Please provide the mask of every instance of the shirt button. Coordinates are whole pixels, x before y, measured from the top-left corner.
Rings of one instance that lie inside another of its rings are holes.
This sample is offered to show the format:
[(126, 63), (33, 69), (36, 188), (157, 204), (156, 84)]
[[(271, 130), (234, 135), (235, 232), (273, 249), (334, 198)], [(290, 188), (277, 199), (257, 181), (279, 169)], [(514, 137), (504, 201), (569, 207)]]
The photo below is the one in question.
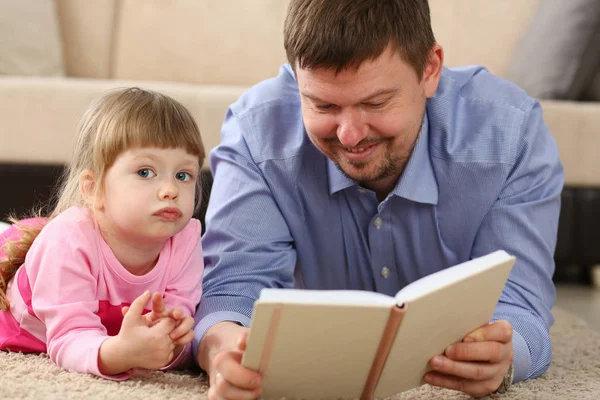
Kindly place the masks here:
[(390, 271), (388, 267), (383, 267), (380, 272), (382, 277), (385, 279), (387, 279), (389, 277)]
[(381, 226), (383, 222), (383, 220), (379, 217), (378, 217), (374, 220), (374, 224), (377, 229), (379, 229)]

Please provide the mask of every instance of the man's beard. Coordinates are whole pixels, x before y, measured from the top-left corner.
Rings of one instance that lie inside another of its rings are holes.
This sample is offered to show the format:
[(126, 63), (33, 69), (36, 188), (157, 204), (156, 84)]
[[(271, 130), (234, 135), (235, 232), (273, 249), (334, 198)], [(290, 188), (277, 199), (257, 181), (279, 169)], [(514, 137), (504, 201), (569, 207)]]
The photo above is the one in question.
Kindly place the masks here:
[[(402, 174), (408, 162), (419, 139), (421, 132), (420, 128), (419, 131), (409, 150), (405, 154), (399, 155), (392, 153), (388, 147), (385, 152), (384, 157), (376, 168), (372, 176), (365, 176), (362, 174), (354, 174), (354, 176), (345, 171), (339, 162), (334, 162), (339, 171), (343, 173), (348, 178), (355, 181), (360, 184), (371, 182), (378, 181), (391, 176), (396, 176), (399, 178)], [(363, 170), (369, 166), (370, 162), (358, 162), (348, 161), (348, 163), (358, 170)]]

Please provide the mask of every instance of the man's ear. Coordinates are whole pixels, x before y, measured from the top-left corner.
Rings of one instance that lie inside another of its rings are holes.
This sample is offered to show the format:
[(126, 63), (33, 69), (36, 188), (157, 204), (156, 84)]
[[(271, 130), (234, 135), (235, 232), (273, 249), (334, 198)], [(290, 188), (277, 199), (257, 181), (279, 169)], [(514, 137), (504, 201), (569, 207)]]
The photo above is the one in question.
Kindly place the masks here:
[(437, 43), (431, 48), (429, 59), (425, 67), (422, 80), (424, 85), (425, 94), (428, 99), (435, 94), (441, 75), (443, 66), (444, 56), (443, 48)]
[(80, 193), (85, 203), (88, 207), (93, 208), (101, 205), (98, 198), (97, 187), (97, 183), (95, 175), (91, 170), (87, 169), (82, 171), (79, 177), (79, 185)]

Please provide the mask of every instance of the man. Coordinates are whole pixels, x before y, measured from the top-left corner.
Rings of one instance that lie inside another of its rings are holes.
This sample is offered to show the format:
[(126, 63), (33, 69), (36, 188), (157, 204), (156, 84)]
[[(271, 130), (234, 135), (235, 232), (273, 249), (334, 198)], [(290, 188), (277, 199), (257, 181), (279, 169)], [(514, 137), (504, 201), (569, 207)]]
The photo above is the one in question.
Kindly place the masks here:
[(544, 123), (539, 104), (520, 89), (476, 67), (450, 70), (443, 68), (443, 49), (434, 39), (426, 0), (291, 0), (285, 24), (284, 42), (290, 64), (282, 67), (279, 75), (252, 88), (230, 107), (223, 124), (221, 145), (212, 152), (210, 160), (215, 179), (207, 214), (207, 230), (203, 240), (206, 268), (203, 297), (196, 318), (196, 342), (199, 365), (210, 374), (210, 398), (255, 398), (261, 394), (261, 376), (240, 366), (253, 304), (263, 287), (301, 287), (315, 289), (364, 289), (393, 295), (403, 286), (433, 272), (502, 248), (518, 258), (494, 315), (494, 322), (477, 330), (430, 362), (433, 370), (424, 377), (425, 382), (479, 396), (504, 389), (512, 382), (540, 376), (551, 361), (550, 327), (555, 296), (552, 274), (563, 174), (555, 142)]

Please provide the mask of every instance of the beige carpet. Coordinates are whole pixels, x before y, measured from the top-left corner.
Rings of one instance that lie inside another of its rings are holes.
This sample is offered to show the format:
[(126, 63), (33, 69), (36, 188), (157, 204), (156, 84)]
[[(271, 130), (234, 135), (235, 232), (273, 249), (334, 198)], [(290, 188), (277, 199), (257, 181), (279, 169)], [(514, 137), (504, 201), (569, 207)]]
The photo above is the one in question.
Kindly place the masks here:
[[(61, 370), (51, 363), (47, 357), (0, 352), (0, 399), (138, 399), (142, 400), (197, 399), (206, 399), (207, 386), (205, 377), (197, 373), (170, 373), (139, 371), (128, 381), (117, 383), (90, 376), (71, 373)], [(564, 311), (555, 309), (556, 322), (551, 331), (554, 347), (554, 359), (548, 372), (541, 378), (516, 384), (504, 395), (494, 395), (486, 398), (517, 399), (600, 399), (600, 333), (591, 330), (584, 321)], [(457, 392), (438, 389), (425, 385), (411, 391), (395, 396), (389, 400), (427, 399), (468, 399), (468, 397)]]

